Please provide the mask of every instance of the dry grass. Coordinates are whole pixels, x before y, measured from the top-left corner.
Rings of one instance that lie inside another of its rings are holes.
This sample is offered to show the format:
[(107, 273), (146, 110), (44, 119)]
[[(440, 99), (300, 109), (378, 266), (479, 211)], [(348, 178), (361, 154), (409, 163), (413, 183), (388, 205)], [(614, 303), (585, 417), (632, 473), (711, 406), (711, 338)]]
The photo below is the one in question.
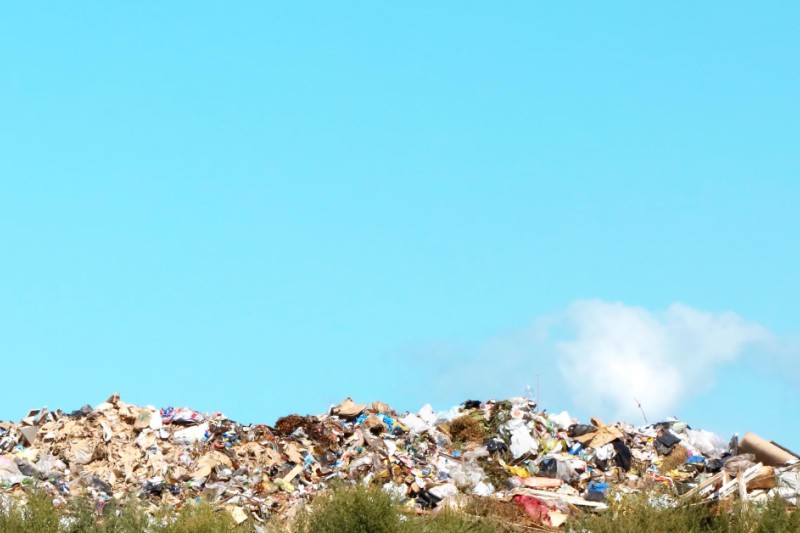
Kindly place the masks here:
[(450, 424), (449, 430), (453, 440), (463, 442), (483, 442), (485, 435), (483, 420), (469, 415), (465, 415), (453, 420)]
[(687, 454), (687, 449), (680, 445), (675, 445), (670, 454), (664, 457), (660, 466), (659, 467), (659, 471), (663, 474), (665, 474), (680, 467), (686, 462)]

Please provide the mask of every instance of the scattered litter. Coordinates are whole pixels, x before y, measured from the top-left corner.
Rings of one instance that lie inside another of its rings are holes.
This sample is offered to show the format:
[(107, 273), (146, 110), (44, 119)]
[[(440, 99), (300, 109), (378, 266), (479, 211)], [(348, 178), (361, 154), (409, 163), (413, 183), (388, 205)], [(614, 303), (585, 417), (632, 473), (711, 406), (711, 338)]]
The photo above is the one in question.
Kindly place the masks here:
[(0, 492), (16, 492), (39, 488), (61, 498), (88, 496), (101, 505), (112, 498), (139, 497), (154, 509), (204, 498), (229, 513), (236, 523), (291, 518), (302, 504), (337, 480), (374, 484), (421, 513), (457, 506), (458, 498), (486, 498), (515, 508), (533, 524), (550, 529), (560, 527), (579, 509), (602, 510), (615, 492), (640, 492), (656, 486), (670, 489), (650, 499), (658, 507), (675, 505), (679, 499), (713, 502), (735, 497), (757, 501), (777, 495), (792, 505), (800, 504), (800, 463), (795, 453), (751, 433), (727, 443), (716, 435), (673, 420), (637, 427), (621, 423), (607, 424), (596, 418), (582, 424), (567, 413), (545, 414), (531, 399), (472, 400), (437, 414), (429, 404), (416, 413), (399, 413), (384, 403), (359, 404), (348, 398), (319, 416), (291, 415), (278, 419), (273, 427), (263, 424), (243, 425), (219, 413), (205, 414), (186, 408), (139, 407), (127, 404), (116, 394), (94, 408), (88, 405), (68, 414), (44, 409), (31, 410), (19, 423), (0, 423)]

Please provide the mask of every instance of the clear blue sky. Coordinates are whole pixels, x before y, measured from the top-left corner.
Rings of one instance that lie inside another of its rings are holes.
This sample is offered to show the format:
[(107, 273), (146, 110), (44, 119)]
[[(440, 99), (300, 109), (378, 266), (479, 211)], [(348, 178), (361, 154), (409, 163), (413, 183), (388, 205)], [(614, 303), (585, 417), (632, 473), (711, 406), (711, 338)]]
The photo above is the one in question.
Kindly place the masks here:
[[(290, 411), (319, 412), (348, 394), (363, 402), (379, 398), (411, 410), (433, 400), (437, 407), (499, 391), (445, 389), (432, 385), (431, 369), (463, 366), (463, 353), (454, 347), (446, 360), (428, 360), (420, 346), (461, 346), (466, 351), (588, 298), (659, 311), (676, 301), (710, 313), (731, 311), (783, 338), (797, 337), (800, 312), (800, 10), (794, 2), (702, 2), (574, 4), (523, 2), (497, 4), (453, 2), (357, 3), (174, 2), (88, 3), (6, 3), (0, 7), (0, 346), (3, 357), (1, 419), (17, 419), (34, 406), (77, 408), (119, 390), (127, 401), (220, 410), (237, 419), (269, 422)], [(758, 357), (721, 366), (714, 385), (677, 414), (723, 433), (753, 429), (800, 448), (800, 433), (785, 422), (800, 400), (799, 383), (777, 373), (757, 373)], [(575, 408), (556, 382), (546, 384), (556, 410)], [(505, 395), (522, 392), (509, 382)]]

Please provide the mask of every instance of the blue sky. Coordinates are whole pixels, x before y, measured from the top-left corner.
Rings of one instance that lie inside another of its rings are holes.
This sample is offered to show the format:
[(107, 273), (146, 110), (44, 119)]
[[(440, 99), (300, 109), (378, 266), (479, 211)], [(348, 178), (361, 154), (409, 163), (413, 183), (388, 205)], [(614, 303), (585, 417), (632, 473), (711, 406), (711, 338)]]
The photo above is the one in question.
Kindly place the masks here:
[[(599, 379), (588, 371), (573, 380), (562, 366), (582, 346), (592, 364), (602, 366), (605, 340), (591, 325), (611, 315), (638, 323), (652, 341), (623, 347), (645, 366), (654, 357), (692, 383), (663, 405), (691, 423), (726, 434), (751, 430), (800, 449), (800, 433), (789, 423), (800, 396), (797, 342), (800, 311), (800, 131), (799, 8), (790, 2), (563, 5), (515, 1), (492, 7), (479, 3), (239, 3), (235, 6), (196, 2), (43, 4), (15, 3), (0, 7), (0, 350), (3, 355), (2, 419), (16, 419), (39, 404), (72, 409), (119, 391), (127, 401), (218, 410), (243, 421), (269, 421), (290, 411), (319, 412), (348, 394), (361, 401), (380, 399), (409, 410), (431, 401), (440, 409), (473, 396), (516, 395), (539, 374), (546, 408), (613, 417), (613, 406), (596, 413), (580, 399), (579, 381)], [(721, 349), (715, 340), (755, 330)], [(654, 391), (665, 390), (658, 371), (648, 377)], [(584, 389), (605, 395), (596, 380)]]

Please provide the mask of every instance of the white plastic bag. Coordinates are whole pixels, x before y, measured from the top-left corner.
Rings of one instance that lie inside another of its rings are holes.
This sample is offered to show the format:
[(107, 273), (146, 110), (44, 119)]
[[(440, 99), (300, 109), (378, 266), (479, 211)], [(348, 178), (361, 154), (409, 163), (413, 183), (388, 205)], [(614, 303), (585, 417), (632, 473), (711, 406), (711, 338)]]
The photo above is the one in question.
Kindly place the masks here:
[(566, 429), (573, 424), (573, 420), (570, 416), (568, 412), (564, 411), (558, 414), (551, 414), (547, 417), (552, 423), (560, 429)]
[(485, 477), (485, 473), (481, 467), (474, 462), (452, 463), (449, 469), (449, 477), (454, 481), (455, 485), (463, 490), (470, 490), (477, 486)]
[(13, 485), (21, 483), (25, 478), (14, 461), (9, 456), (0, 456), (0, 483), (5, 484)]
[(436, 423), (437, 419), (435, 412), (430, 404), (427, 404), (418, 411), (417, 415), (420, 419), (426, 423), (431, 426)]
[(532, 434), (531, 428), (521, 419), (512, 419), (506, 424), (506, 428), (509, 432), (511, 436), (510, 450), (514, 458), (516, 459), (528, 453), (538, 453), (539, 441)]
[(208, 423), (203, 423), (203, 424), (192, 426), (186, 428), (175, 432), (172, 437), (173, 442), (180, 444), (189, 445), (203, 441), (205, 437), (205, 434), (209, 428)]
[(685, 429), (685, 434), (690, 448), (699, 452), (706, 457), (717, 457), (723, 454), (727, 449), (727, 445), (723, 439), (718, 435), (712, 432), (703, 430), (697, 430)]
[(412, 435), (422, 433), (430, 429), (431, 425), (427, 423), (420, 417), (414, 414), (409, 414), (399, 419), (399, 422), (409, 429), (409, 431)]

